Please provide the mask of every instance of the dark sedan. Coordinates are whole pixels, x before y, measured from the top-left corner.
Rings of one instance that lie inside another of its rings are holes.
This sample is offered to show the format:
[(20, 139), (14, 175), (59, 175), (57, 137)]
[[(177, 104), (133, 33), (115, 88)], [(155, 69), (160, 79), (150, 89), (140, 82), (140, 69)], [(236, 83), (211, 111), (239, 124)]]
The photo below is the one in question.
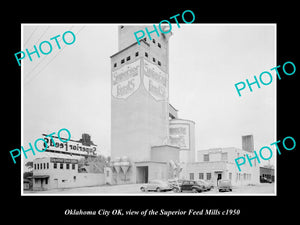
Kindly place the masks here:
[(188, 180), (186, 180), (182, 182), (181, 188), (180, 190), (181, 192), (186, 191), (193, 191), (191, 192), (196, 193), (201, 192), (206, 190), (206, 187), (202, 184), (196, 181)]

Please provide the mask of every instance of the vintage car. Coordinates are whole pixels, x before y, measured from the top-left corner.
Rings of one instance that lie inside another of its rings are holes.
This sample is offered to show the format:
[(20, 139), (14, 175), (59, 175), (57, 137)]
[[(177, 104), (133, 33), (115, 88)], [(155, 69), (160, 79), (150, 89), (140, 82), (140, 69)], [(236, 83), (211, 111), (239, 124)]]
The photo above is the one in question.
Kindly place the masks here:
[(184, 180), (182, 183), (180, 191), (182, 192), (185, 191), (191, 191), (195, 193), (201, 192), (206, 190), (205, 185), (202, 184), (196, 181), (190, 180)]
[(208, 191), (212, 189), (213, 187), (214, 186), (210, 183), (209, 183), (206, 181), (202, 179), (196, 181), (201, 184), (205, 187), (205, 191)]
[(140, 190), (144, 192), (147, 191), (154, 191), (159, 192), (164, 191), (168, 191), (172, 190), (172, 188), (168, 183), (168, 182), (160, 180), (152, 180), (148, 182), (149, 183), (143, 184), (140, 188)]
[(230, 180), (219, 180), (218, 187), (219, 192), (226, 191), (232, 191), (232, 187), (231, 182)]

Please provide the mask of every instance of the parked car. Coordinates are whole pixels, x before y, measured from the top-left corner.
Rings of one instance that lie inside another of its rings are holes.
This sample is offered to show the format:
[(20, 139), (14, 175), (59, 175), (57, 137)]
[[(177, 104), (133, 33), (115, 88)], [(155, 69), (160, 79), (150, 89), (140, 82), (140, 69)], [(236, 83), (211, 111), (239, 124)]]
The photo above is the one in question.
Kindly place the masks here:
[(188, 180), (186, 180), (182, 183), (180, 191), (182, 192), (185, 191), (191, 191), (195, 193), (204, 191), (206, 189), (204, 185), (196, 181)]
[(205, 180), (209, 185), (212, 190), (214, 188), (214, 184), (212, 180)]
[(260, 177), (260, 182), (263, 183), (272, 183), (272, 180), (266, 177)]
[(230, 180), (219, 180), (218, 187), (219, 192), (224, 191), (232, 191), (232, 187), (231, 182)]
[(168, 182), (174, 192), (180, 192), (181, 188), (181, 187), (183, 180), (177, 179), (169, 179)]
[(167, 182), (160, 180), (152, 180), (145, 184), (140, 187), (140, 190), (144, 192), (145, 191), (154, 191), (159, 192), (164, 191), (168, 191), (172, 190), (172, 188)]
[(212, 189), (212, 185), (206, 181), (202, 179), (198, 180), (197, 182), (205, 187), (205, 191), (208, 191)]

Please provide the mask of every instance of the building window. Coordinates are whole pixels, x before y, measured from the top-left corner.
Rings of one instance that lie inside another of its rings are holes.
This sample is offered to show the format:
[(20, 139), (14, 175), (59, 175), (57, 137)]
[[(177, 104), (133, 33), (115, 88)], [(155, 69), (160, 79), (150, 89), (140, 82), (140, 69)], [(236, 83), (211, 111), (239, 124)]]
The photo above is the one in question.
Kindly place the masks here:
[(206, 179), (209, 180), (211, 180), (211, 173), (207, 173), (206, 175)]
[(161, 66), (161, 62), (159, 61), (158, 60), (158, 65)]
[(47, 169), (49, 169), (49, 163), (47, 163)]
[(189, 176), (190, 176), (190, 180), (194, 180), (194, 173), (190, 173)]
[(46, 169), (46, 163), (44, 163), (44, 169)]
[(39, 170), (39, 164), (37, 164), (37, 170)]
[(153, 56), (153, 62), (157, 61), (156, 60)]
[(36, 171), (36, 164), (34, 164), (34, 168)]
[(228, 156), (227, 155), (229, 154), (225, 153), (221, 153), (221, 160), (223, 161), (227, 161), (228, 160)]
[(60, 163), (60, 169), (63, 169), (63, 163)]
[(203, 160), (204, 162), (208, 162), (209, 160), (209, 154), (205, 154), (202, 156), (204, 156)]
[(66, 169), (69, 169), (69, 164), (66, 164)]
[(159, 43), (158, 42), (158, 47), (161, 48), (161, 44)]
[(129, 61), (130, 60), (130, 56), (129, 55), (126, 59), (126, 61)]
[(117, 63), (114, 63), (114, 67), (117, 67)]
[(125, 59), (122, 59), (121, 62), (122, 65), (125, 61)]
[(48, 184), (48, 178), (45, 179), (45, 184)]
[(57, 169), (57, 163), (54, 163), (53, 166), (54, 169)]
[(135, 55), (136, 57), (139, 56), (139, 52), (136, 52)]
[(204, 179), (204, 174), (203, 173), (199, 173), (199, 179)]
[(145, 51), (145, 56), (148, 57), (148, 53), (146, 52)]
[(72, 169), (75, 170), (75, 164), (72, 164)]

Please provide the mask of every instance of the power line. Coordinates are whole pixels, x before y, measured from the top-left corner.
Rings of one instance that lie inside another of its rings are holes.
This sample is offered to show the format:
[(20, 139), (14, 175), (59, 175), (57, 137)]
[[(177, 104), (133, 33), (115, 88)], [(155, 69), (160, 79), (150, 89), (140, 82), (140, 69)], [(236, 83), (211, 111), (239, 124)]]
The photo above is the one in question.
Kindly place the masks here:
[[(41, 63), (42, 65), (42, 63), (45, 59), (49, 59), (49, 57), (43, 57), (43, 59), (39, 60), (38, 64), (32, 69), (31, 70), (31, 71), (26, 73), (25, 75), (26, 79), (30, 73), (31, 74)], [(61, 44), (62, 42), (62, 40), (58, 41), (58, 44)], [(74, 26), (71, 26), (70, 29), (71, 30)], [(39, 41), (41, 38), (40, 36)], [(52, 51), (54, 50), (53, 48)]]
[[(33, 67), (34, 68), (30, 70), (32, 71), (27, 72), (25, 75), (25, 77), (29, 77), (27, 76), (32, 73), (46, 58), (47, 60), (47, 57), (44, 57), (40, 60), (39, 60), (38, 64)], [(55, 44), (53, 48), (52, 46), (52, 51), (56, 49), (56, 48), (59, 49), (58, 46), (60, 46), (60, 45), (63, 41), (61, 38), (59, 41), (58, 39), (58, 43), (55, 47)], [(73, 26), (69, 29), (71, 30)]]
[[(39, 72), (34, 75), (36, 76), (34, 76), (26, 83), (24, 84), (27, 85), (34, 79), (37, 78), (38, 75), (52, 62), (58, 55), (59, 54), (64, 50), (67, 45), (65, 45), (61, 50), (57, 52), (53, 58), (49, 61), (48, 62)], [(86, 27), (84, 26), (74, 35), (76, 36)]]
[[(47, 26), (46, 30), (44, 30), (44, 31), (40, 37), (39, 37), (38, 41), (36, 41), (36, 46), (38, 42), (39, 44), (39, 42), (41, 39), (45, 34), (50, 27), (51, 26)], [(31, 48), (31, 50), (32, 50), (32, 49)]]
[(34, 30), (25, 42), (24, 45), (25, 46), (35, 32), (37, 30), (38, 26), (36, 26)]

